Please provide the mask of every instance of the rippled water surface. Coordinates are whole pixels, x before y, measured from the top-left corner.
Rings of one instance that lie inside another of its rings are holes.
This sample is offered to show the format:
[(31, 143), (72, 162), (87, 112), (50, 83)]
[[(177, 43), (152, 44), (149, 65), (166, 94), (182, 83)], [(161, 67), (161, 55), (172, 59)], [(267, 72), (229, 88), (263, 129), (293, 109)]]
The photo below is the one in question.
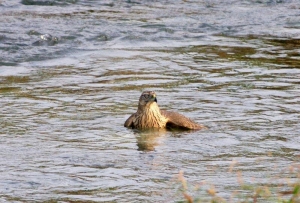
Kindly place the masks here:
[[(216, 1), (145, 1), (21, 0), (1, 0), (0, 5), (0, 155), (0, 202), (174, 202), (183, 199), (175, 176), (182, 170), (189, 184), (198, 184), (203, 181), (215, 185), (218, 195), (228, 200), (239, 185), (237, 174), (242, 174), (244, 181), (250, 184), (268, 183), (270, 177), (278, 177), (282, 180), (290, 176), (288, 168), (300, 162), (300, 87), (300, 2), (291, 0), (281, 1)], [(165, 130), (148, 132), (142, 132), (124, 128), (124, 121), (136, 111), (138, 98), (143, 90), (155, 90), (158, 96), (158, 102), (161, 108), (179, 112), (208, 127), (207, 130), (187, 132)]]

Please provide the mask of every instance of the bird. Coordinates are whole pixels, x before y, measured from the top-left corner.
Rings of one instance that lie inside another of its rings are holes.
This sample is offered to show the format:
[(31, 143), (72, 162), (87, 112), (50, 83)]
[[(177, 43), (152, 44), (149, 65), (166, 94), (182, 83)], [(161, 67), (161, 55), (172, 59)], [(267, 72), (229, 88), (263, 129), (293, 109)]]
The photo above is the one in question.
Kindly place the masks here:
[(173, 129), (194, 130), (198, 130), (206, 128), (206, 127), (202, 125), (195, 122), (181, 114), (176, 112), (161, 110), (160, 109), (157, 103), (157, 99), (155, 91), (143, 91), (139, 99), (138, 108), (136, 113), (134, 113), (125, 121), (124, 126), (128, 128), (139, 129), (151, 129), (158, 128), (158, 129), (162, 128)]

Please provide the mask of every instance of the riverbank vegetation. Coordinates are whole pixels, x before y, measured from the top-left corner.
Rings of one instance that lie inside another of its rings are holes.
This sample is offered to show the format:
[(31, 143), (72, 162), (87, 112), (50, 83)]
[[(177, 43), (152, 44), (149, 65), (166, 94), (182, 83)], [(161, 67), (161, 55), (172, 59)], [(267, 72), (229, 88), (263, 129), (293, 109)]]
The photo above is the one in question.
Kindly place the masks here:
[[(217, 183), (214, 184), (203, 181), (197, 184), (190, 184), (184, 176), (183, 171), (180, 171), (178, 175), (179, 192), (180, 192), (184, 198), (176, 203), (264, 203), (268, 202), (273, 203), (273, 202), (280, 203), (300, 203), (300, 164), (293, 164), (287, 168), (287, 173), (289, 177), (281, 178), (283, 177), (270, 177), (268, 183), (249, 183), (244, 180), (243, 175), (241, 171), (236, 171), (238, 187), (232, 192), (230, 197), (222, 197), (216, 189)], [(231, 165), (228, 172), (232, 173), (233, 170)], [(225, 192), (228, 194), (229, 192)]]

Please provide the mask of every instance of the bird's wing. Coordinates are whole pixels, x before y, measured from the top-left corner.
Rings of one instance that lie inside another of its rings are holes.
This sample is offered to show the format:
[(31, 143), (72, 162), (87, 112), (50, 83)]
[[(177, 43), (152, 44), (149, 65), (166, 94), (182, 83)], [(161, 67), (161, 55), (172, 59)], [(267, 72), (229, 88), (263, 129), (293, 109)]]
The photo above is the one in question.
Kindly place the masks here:
[(124, 127), (133, 127), (133, 122), (136, 116), (136, 113), (132, 114), (126, 121), (125, 120)]
[(190, 119), (178, 113), (169, 111), (161, 110), (161, 114), (168, 119), (167, 126), (167, 127), (171, 128), (175, 128), (190, 129), (196, 130), (200, 129), (205, 128), (204, 126), (196, 123)]

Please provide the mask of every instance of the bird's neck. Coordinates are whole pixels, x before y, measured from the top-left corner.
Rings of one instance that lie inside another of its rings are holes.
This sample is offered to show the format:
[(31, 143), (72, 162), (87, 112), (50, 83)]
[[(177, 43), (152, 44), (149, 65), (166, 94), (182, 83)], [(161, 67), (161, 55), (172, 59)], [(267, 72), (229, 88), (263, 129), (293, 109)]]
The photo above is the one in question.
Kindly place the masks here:
[(165, 117), (161, 115), (160, 110), (156, 102), (154, 102), (140, 108), (138, 108), (138, 112), (137, 112), (139, 116), (138, 120), (139, 125), (141, 125), (140, 128), (161, 128), (165, 127), (167, 121)]
[(145, 114), (154, 113), (160, 115), (161, 115), (160, 112), (160, 110), (158, 104), (156, 102), (152, 102), (152, 103), (147, 104), (144, 106), (139, 106), (138, 109), (138, 113), (141, 114)]

